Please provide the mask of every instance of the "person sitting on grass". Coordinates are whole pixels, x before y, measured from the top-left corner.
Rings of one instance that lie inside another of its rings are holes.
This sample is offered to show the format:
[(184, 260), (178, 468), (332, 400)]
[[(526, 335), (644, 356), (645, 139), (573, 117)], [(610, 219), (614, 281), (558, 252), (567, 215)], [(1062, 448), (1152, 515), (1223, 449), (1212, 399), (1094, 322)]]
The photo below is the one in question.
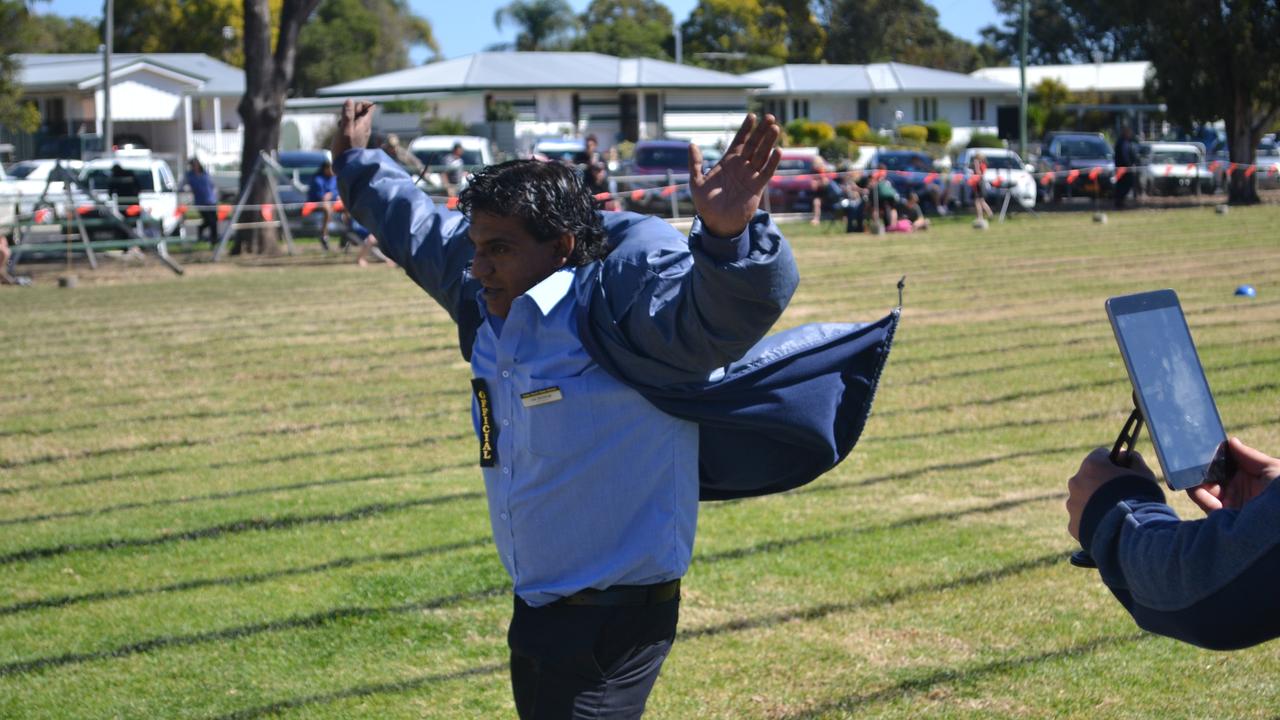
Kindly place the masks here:
[(336, 176), (332, 163), (326, 159), (319, 167), (316, 175), (312, 178), (308, 190), (307, 201), (318, 203), (322, 215), (320, 233), (320, 243), (327, 251), (328, 245), (330, 223), (334, 213), (333, 206), (339, 196)]
[(908, 194), (906, 201), (903, 205), (900, 213), (900, 217), (907, 220), (911, 223), (912, 230), (925, 230), (929, 228), (931, 222), (925, 216), (918, 197), (917, 193), (913, 192)]

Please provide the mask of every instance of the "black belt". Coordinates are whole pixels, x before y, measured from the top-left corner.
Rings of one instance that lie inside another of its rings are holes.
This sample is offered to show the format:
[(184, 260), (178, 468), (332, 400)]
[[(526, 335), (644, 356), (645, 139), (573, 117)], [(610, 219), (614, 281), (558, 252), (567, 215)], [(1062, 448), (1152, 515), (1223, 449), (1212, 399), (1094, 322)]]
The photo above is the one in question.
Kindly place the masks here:
[(666, 602), (679, 597), (680, 578), (666, 582), (650, 585), (620, 585), (600, 590), (588, 588), (555, 601), (552, 605), (577, 606), (606, 606), (610, 607), (633, 606), (650, 606)]

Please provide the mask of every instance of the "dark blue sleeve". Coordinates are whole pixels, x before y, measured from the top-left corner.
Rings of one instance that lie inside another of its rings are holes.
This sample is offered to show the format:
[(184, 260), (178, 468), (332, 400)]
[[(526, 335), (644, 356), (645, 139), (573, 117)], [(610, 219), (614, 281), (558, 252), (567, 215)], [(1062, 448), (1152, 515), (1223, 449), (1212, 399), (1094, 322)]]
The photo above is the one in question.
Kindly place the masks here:
[(1081, 537), (1096, 562), (1104, 582), (1142, 628), (1205, 648), (1225, 650), (1246, 647), (1280, 636), (1280, 483), (1275, 483), (1240, 510), (1218, 510), (1201, 520), (1183, 521), (1164, 501), (1158, 486), (1148, 479), (1128, 477), (1116, 479), (1098, 490), (1086, 506), (1081, 525)]

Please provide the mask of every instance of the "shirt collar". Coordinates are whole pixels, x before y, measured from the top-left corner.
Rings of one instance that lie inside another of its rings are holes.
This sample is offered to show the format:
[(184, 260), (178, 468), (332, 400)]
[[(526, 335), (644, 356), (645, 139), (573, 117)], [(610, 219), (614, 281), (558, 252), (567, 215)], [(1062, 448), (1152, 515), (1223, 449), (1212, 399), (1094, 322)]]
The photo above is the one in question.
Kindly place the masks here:
[[(529, 297), (544, 316), (549, 314), (569, 292), (572, 287), (576, 269), (572, 267), (565, 267), (554, 272), (549, 276), (527, 291), (521, 297)], [(488, 317), (487, 307), (484, 301), (483, 289), (477, 291), (476, 300), (479, 305), (484, 317)]]

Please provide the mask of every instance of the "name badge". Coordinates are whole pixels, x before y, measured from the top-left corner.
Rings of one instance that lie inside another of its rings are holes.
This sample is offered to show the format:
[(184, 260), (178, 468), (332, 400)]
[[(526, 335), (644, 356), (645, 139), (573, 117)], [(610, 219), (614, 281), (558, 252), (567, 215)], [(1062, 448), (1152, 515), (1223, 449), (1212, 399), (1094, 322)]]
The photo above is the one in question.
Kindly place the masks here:
[(556, 386), (550, 387), (522, 394), (520, 397), (523, 405), (527, 408), (533, 407), (559, 401), (563, 399), (562, 391)]
[(474, 378), (471, 382), (480, 418), (480, 467), (494, 467), (496, 463), (496, 429), (493, 422), (493, 414), (491, 400), (485, 379)]

